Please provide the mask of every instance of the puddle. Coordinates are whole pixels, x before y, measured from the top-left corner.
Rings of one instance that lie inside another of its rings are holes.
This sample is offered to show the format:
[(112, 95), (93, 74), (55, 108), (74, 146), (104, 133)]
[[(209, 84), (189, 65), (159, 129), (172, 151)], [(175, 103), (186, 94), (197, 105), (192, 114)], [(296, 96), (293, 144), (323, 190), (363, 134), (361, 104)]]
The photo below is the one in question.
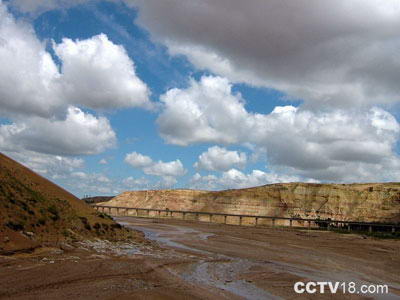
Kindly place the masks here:
[[(258, 287), (250, 282), (243, 280), (241, 275), (247, 272), (254, 266), (261, 267), (271, 271), (287, 273), (314, 281), (354, 282), (359, 286), (363, 284), (378, 284), (379, 280), (372, 282), (375, 278), (368, 278), (371, 282), (362, 280), (363, 276), (354, 272), (329, 272), (312, 268), (301, 264), (295, 264), (272, 260), (263, 262), (235, 257), (228, 256), (216, 253), (198, 249), (194, 246), (188, 246), (182, 243), (190, 241), (202, 241), (202, 246), (207, 245), (207, 240), (216, 234), (204, 232), (181, 226), (166, 224), (140, 223), (139, 225), (121, 221), (119, 223), (126, 226), (143, 232), (147, 238), (156, 242), (162, 247), (178, 250), (183, 250), (202, 255), (196, 258), (201, 259), (188, 265), (182, 270), (178, 271), (171, 267), (170, 272), (182, 278), (187, 282), (219, 289), (246, 299), (282, 299)], [(397, 295), (390, 293), (386, 295), (379, 295), (379, 299), (400, 299)], [(398, 284), (388, 284), (389, 287), (398, 288)], [(262, 246), (266, 246), (262, 242), (258, 242)], [(185, 255), (178, 252), (180, 256)], [(369, 295), (373, 297), (378, 295)], [(229, 237), (235, 239), (240, 239), (238, 238)]]
[(150, 240), (158, 242), (161, 247), (165, 246), (173, 248), (181, 249), (205, 255), (212, 255), (213, 253), (206, 251), (187, 246), (183, 244), (178, 242), (184, 235), (191, 234), (191, 235), (196, 234), (195, 236), (189, 237), (192, 239), (197, 237), (202, 240), (207, 240), (208, 237), (214, 235), (210, 233), (202, 233), (198, 231), (188, 228), (184, 228), (176, 226), (170, 225), (165, 225), (166, 228), (163, 230), (150, 228), (138, 225), (133, 225), (129, 222), (125, 222), (119, 221), (120, 224), (132, 229), (138, 230), (144, 233), (146, 238)]
[(250, 267), (254, 265), (253, 263), (246, 260), (236, 259), (229, 262), (209, 262), (203, 261), (195, 265), (193, 269), (179, 275), (188, 282), (196, 282), (200, 284), (216, 287), (222, 290), (225, 290), (231, 293), (246, 299), (283, 299), (273, 295), (262, 289), (242, 279), (237, 278), (239, 274), (247, 271)]
[[(200, 284), (217, 288), (247, 299), (281, 299), (254, 285), (246, 281), (237, 278), (240, 273), (245, 272), (252, 266), (258, 264), (249, 261), (235, 258), (206, 251), (187, 246), (179, 242), (181, 240), (196, 239), (205, 241), (216, 234), (202, 232), (189, 228), (166, 224), (162, 224), (161, 228), (149, 228), (144, 225), (138, 225), (127, 222), (119, 221), (120, 224), (133, 229), (144, 232), (146, 238), (158, 242), (160, 246), (168, 247), (176, 249), (181, 249), (205, 255), (209, 258), (207, 261), (203, 260), (189, 265), (188, 270), (182, 272), (170, 271), (186, 281), (192, 283), (196, 282)], [(227, 260), (221, 263), (221, 259)]]

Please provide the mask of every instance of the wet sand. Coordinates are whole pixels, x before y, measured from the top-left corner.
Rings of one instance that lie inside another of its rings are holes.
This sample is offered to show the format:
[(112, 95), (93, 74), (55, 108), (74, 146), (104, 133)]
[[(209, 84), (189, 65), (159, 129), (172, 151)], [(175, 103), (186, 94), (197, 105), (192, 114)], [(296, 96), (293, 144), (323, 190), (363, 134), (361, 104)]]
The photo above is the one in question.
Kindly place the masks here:
[[(197, 257), (195, 263), (172, 268), (184, 280), (200, 286), (222, 290), (247, 299), (261, 299), (279, 297), (285, 298), (298, 297), (293, 291), (293, 284), (298, 281), (339, 281), (354, 282), (358, 285), (365, 284), (387, 284), (390, 288), (390, 294), (374, 298), (400, 298), (400, 241), (374, 239), (352, 234), (339, 234), (332, 232), (316, 231), (246, 227), (180, 221), (176, 220), (159, 220), (120, 218), (119, 221), (126, 225), (144, 232), (146, 237), (159, 243), (162, 247), (171, 248), (178, 252), (189, 253)], [(319, 295), (320, 299), (343, 299), (344, 294), (330, 295)]]
[(144, 232), (147, 238), (153, 241), (153, 245), (113, 244), (98, 242), (90, 242), (62, 252), (52, 249), (43, 250), (39, 253), (14, 257), (0, 257), (0, 298), (19, 299), (69, 299), (73, 297), (83, 299), (278, 299), (315, 299), (317, 295), (295, 294), (292, 285), (298, 281), (327, 281), (354, 282), (358, 284), (388, 284), (390, 294), (382, 295), (319, 294), (317, 299), (400, 299), (400, 240), (380, 240), (353, 234), (339, 234), (332, 232), (313, 231), (278, 228), (245, 227), (175, 220), (160, 220), (126, 217), (117, 219), (121, 224)]

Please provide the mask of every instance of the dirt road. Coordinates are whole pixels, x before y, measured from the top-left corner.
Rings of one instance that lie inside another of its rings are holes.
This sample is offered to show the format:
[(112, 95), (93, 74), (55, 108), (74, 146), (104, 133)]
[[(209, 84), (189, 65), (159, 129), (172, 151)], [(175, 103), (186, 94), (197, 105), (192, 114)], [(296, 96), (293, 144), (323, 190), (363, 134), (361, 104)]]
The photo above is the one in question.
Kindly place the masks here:
[[(133, 218), (117, 218), (121, 224), (144, 232), (154, 244), (138, 245), (126, 243), (114, 244), (98, 241), (77, 244), (71, 249), (43, 249), (33, 254), (10, 257), (0, 257), (0, 298), (13, 299), (230, 299), (400, 299), (400, 240), (379, 240), (351, 234), (346, 235), (330, 232), (304, 231), (284, 229), (245, 227), (174, 220), (157, 220)], [(293, 284), (299, 281), (324, 281), (355, 282), (357, 289), (363, 284), (384, 284), (389, 286), (389, 293), (385, 295), (329, 293), (314, 295), (293, 293)]]

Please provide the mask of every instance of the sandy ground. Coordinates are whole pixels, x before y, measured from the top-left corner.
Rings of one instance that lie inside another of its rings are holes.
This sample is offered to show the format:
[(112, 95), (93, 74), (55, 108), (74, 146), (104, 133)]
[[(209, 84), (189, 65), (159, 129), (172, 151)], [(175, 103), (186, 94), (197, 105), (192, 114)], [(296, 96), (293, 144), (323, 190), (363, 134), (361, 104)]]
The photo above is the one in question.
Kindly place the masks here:
[[(32, 254), (9, 257), (0, 257), (0, 299), (11, 299), (222, 299), (400, 299), (400, 240), (380, 240), (358, 235), (315, 231), (305, 231), (277, 228), (245, 227), (174, 220), (156, 220), (126, 217), (116, 219), (122, 224), (144, 232), (147, 238), (153, 241), (153, 245), (139, 245), (123, 243), (113, 244), (100, 241), (81, 243), (70, 249), (42, 249)], [(292, 287), (296, 281), (324, 281), (355, 282), (357, 289), (362, 284), (384, 284), (389, 286), (389, 293), (384, 295), (343, 294), (341, 290), (336, 294), (295, 294)]]

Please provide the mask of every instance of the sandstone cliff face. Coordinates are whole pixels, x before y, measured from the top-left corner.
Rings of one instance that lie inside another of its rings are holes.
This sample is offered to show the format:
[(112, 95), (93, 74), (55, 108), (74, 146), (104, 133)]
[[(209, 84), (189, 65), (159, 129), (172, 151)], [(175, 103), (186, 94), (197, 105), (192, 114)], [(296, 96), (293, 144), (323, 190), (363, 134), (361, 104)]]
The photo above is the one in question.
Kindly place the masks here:
[(244, 189), (220, 191), (215, 192), (195, 190), (167, 190), (133, 191), (125, 192), (117, 196), (110, 201), (102, 203), (100, 205), (108, 205), (143, 208), (151, 208), (177, 210), (217, 212), (235, 214), (262, 215), (291, 217), (314, 218), (329, 218), (339, 220), (349, 220), (371, 222), (400, 222), (400, 183), (364, 184), (322, 184), (289, 183), (285, 184), (276, 184)]

